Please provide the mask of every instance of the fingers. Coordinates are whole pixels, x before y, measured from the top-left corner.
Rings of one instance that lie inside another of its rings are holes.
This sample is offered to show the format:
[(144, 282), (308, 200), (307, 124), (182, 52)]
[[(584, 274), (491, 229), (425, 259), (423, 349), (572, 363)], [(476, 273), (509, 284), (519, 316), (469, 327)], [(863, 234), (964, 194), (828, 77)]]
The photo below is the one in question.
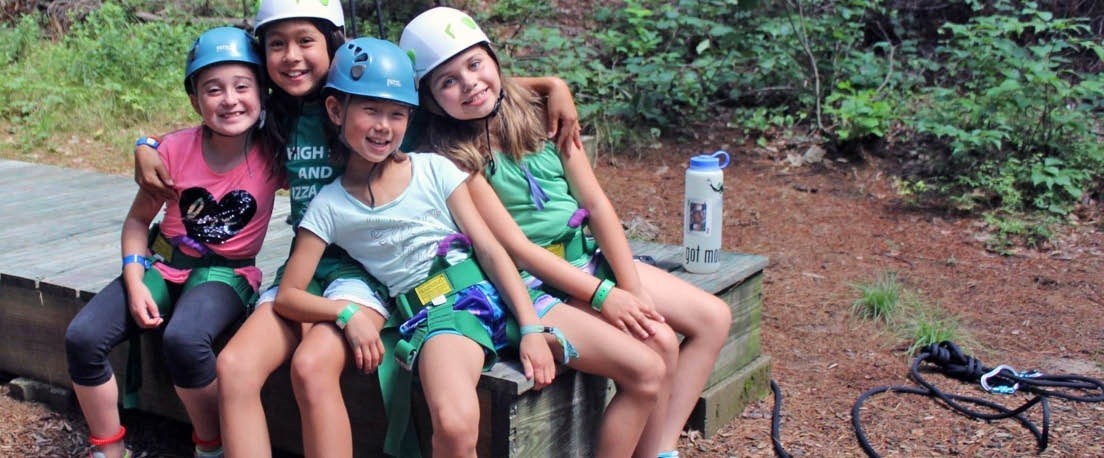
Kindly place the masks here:
[(526, 379), (532, 380), (534, 375), (534, 369), (532, 363), (527, 355), (522, 355), (521, 360), (524, 375)]

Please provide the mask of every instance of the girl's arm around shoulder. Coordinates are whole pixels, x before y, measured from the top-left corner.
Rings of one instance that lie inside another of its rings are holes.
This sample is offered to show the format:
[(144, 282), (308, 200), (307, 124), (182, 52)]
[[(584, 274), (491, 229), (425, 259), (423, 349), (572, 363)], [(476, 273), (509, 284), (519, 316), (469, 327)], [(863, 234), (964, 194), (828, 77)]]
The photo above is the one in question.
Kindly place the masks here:
[(565, 81), (557, 77), (544, 76), (542, 77), (517, 77), (511, 78), (518, 84), (546, 98), (546, 122), (548, 138), (556, 138), (557, 146), (562, 150), (567, 148), (570, 143), (578, 147), (582, 147), (579, 121), (579, 117), (570, 88)]

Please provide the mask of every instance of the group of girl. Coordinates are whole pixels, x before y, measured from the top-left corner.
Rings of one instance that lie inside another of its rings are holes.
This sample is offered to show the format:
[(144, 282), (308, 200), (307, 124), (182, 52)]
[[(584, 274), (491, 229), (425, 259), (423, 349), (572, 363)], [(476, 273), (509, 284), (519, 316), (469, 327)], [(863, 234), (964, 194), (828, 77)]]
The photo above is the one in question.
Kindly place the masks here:
[[(117, 407), (118, 391), (107, 355), (115, 345), (143, 330), (164, 327), (165, 362), (194, 429), (195, 456), (255, 457), (272, 455), (260, 390), (272, 372), (290, 361), (293, 391), (301, 414), (305, 456), (352, 456), (352, 434), (339, 379), (348, 366), (365, 373), (378, 372), (387, 410), (401, 410), (413, 375), (419, 379), (431, 416), (433, 456), (475, 457), (480, 410), (475, 388), (480, 375), (504, 349), (513, 348), (537, 390), (553, 382), (557, 363), (612, 379), (617, 388), (603, 415), (594, 456), (675, 456), (678, 436), (711, 372), (731, 320), (727, 304), (658, 268), (634, 260), (614, 209), (603, 192), (578, 141), (574, 107), (565, 84), (556, 78), (504, 78), (489, 39), (469, 15), (446, 6), (427, 10), (405, 26), (399, 45), (369, 37), (346, 41), (340, 1), (261, 0), (252, 37), (238, 28), (214, 28), (197, 39), (186, 62), (185, 87), (203, 125), (140, 141), (135, 153), (139, 191), (122, 230), (123, 274), (79, 311), (65, 337), (74, 389), (89, 426), (92, 458), (129, 456)], [(294, 238), (290, 255), (271, 287), (258, 295), (260, 274), (253, 261), (263, 240), (277, 188), (290, 190)], [(404, 445), (406, 426), (389, 424), (384, 451), (401, 456), (417, 453)], [(213, 341), (243, 317), (247, 317), (216, 358)], [(166, 212), (159, 225), (149, 226), (164, 203)], [(424, 125), (407, 130), (416, 115)]]

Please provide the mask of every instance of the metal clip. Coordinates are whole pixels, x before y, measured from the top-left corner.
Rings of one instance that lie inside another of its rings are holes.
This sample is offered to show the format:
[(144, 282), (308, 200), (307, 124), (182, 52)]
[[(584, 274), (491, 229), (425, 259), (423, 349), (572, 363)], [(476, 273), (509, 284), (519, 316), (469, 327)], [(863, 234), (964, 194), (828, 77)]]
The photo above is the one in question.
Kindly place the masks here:
[(988, 380), (993, 377), (998, 375), (1001, 371), (1006, 370), (1010, 371), (1012, 375), (1016, 375), (1017, 371), (1013, 368), (1007, 365), (999, 365), (990, 371), (984, 374), (980, 378), (980, 384), (984, 390), (991, 393), (1006, 394), (1012, 394), (1016, 392), (1019, 386), (1018, 382), (1014, 383), (1010, 386), (1006, 385), (999, 385), (993, 386), (989, 385)]

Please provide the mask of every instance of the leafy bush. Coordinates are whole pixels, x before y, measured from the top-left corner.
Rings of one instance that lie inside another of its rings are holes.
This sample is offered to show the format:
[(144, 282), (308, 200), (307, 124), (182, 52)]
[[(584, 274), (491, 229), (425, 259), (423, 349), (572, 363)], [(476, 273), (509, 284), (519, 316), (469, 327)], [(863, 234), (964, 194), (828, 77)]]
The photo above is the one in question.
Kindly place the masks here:
[[(36, 41), (34, 46), (23, 45), (11, 64), (0, 68), (0, 98), (10, 101), (0, 109), (0, 116), (11, 123), (17, 135), (19, 147), (26, 151), (56, 147), (49, 139), (60, 132), (97, 136), (105, 133), (105, 126), (124, 127), (142, 122), (157, 121), (166, 127), (191, 118), (191, 109), (182, 87), (184, 57), (190, 44), (208, 25), (173, 24), (165, 22), (138, 23), (116, 4), (106, 3), (72, 28), (57, 44)], [(25, 17), (19, 24), (17, 32), (32, 36), (37, 27), (33, 20)]]
[(575, 88), (580, 114), (593, 124), (603, 140), (613, 147), (630, 138), (651, 137), (675, 132), (686, 124), (709, 120), (719, 115), (724, 105), (735, 103), (734, 84), (737, 77), (737, 44), (736, 21), (731, 0), (681, 0), (677, 2), (654, 0), (627, 0), (624, 5), (598, 8), (593, 19), (604, 26), (587, 36), (569, 37), (552, 27), (526, 27), (516, 36), (506, 40), (506, 54), (518, 56), (511, 61), (514, 74), (546, 74), (553, 68)]
[(935, 75), (934, 84), (920, 92), (917, 112), (905, 122), (917, 132), (936, 137), (949, 151), (943, 167), (937, 171), (942, 177), (940, 190), (956, 198), (977, 201), (977, 191), (994, 206), (1011, 211), (1034, 209), (1064, 215), (1077, 202), (1091, 180), (1104, 170), (1104, 151), (1094, 125), (1095, 113), (1104, 103), (1104, 76), (1098, 73), (1082, 73), (1070, 68), (1071, 55), (1088, 51), (1104, 58), (1104, 48), (1087, 37), (1089, 30), (1083, 20), (1057, 19), (1030, 2), (1022, 9), (1015, 9), (1005, 1), (996, 4), (996, 14), (976, 17), (964, 24), (947, 24), (942, 28), (950, 37), (936, 49), (944, 70)]

